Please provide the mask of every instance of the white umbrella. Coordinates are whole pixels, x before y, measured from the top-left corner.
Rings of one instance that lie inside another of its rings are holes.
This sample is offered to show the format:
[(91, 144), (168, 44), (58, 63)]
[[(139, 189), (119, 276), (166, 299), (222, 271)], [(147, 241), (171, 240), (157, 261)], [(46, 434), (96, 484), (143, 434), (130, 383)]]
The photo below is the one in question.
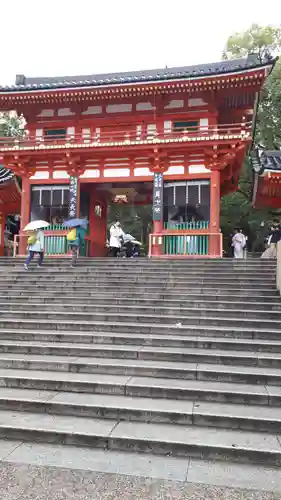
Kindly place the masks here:
[(39, 221), (34, 221), (27, 224), (23, 230), (26, 231), (34, 231), (43, 228), (49, 227), (50, 224), (48, 222), (41, 220), (37, 220)]
[(140, 245), (141, 245), (141, 242), (140, 242), (133, 237), (133, 236), (128, 233), (124, 235), (124, 243), (128, 243), (129, 242), (133, 244)]
[(123, 238), (125, 243), (130, 242), (134, 240), (134, 237), (128, 233), (126, 234), (125, 234)]

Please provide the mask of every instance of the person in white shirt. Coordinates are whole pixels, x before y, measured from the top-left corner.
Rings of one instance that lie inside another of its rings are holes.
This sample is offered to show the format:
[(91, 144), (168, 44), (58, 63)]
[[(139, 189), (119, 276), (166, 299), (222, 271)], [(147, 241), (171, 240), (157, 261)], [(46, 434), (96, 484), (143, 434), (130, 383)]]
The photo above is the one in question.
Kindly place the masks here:
[(122, 244), (122, 238), (123, 238), (125, 234), (121, 227), (120, 222), (118, 221), (110, 227), (110, 239), (109, 243), (111, 256), (116, 257), (117, 257), (120, 252)]
[(234, 235), (232, 239), (232, 245), (234, 249), (234, 258), (237, 259), (243, 259), (244, 257), (244, 249), (246, 245), (246, 238), (242, 231), (238, 230), (240, 229), (235, 229), (235, 231)]

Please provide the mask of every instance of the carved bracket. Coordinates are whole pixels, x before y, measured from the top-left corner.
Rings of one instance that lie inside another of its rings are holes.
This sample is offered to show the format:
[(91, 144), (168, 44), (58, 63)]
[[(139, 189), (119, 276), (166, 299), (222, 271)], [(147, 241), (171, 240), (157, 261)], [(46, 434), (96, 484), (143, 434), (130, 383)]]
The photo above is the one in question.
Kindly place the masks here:
[(163, 173), (167, 171), (169, 167), (169, 158), (166, 152), (161, 151), (160, 152), (158, 148), (154, 148), (154, 155), (149, 157), (149, 168), (151, 172), (156, 173)]

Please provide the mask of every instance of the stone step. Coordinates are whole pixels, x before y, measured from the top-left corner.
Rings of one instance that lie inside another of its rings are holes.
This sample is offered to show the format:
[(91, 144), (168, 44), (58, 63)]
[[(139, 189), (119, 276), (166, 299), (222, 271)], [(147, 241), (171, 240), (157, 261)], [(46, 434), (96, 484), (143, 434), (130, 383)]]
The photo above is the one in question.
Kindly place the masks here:
[(199, 455), (205, 459), (221, 459), (233, 461), (264, 463), (277, 466), (281, 465), (281, 449), (277, 434), (273, 433), (261, 433), (239, 430), (217, 429), (184, 425), (144, 423), (138, 422), (119, 422), (115, 420), (42, 414), (27, 412), (7, 411), (0, 411), (0, 436), (27, 441), (51, 443), (58, 442), (70, 445), (80, 445), (89, 447), (116, 450), (145, 452), (154, 454), (190, 457)]
[[(149, 273), (153, 273), (157, 271), (170, 273), (171, 272), (177, 273), (181, 271), (185, 273), (198, 271), (204, 272), (237, 273), (245, 272), (250, 273), (256, 271), (265, 275), (276, 271), (276, 260), (272, 264), (266, 266), (262, 263), (253, 265), (232, 263), (225, 263), (221, 262), (205, 264), (199, 261), (188, 262), (188, 265), (182, 261), (172, 264), (167, 261), (160, 263), (146, 263), (122, 261), (113, 264), (91, 264), (78, 262), (76, 269), (71, 269), (69, 260), (62, 263), (54, 263), (53, 261), (45, 262), (41, 269), (38, 269), (36, 262), (31, 263), (29, 269), (31, 273), (56, 272), (61, 272), (66, 271), (70, 274), (75, 273), (99, 272), (103, 271), (108, 272), (126, 272), (130, 273), (139, 270)], [(24, 262), (18, 263), (17, 261), (14, 265), (4, 264), (0, 265), (0, 274), (8, 272), (15, 273), (24, 273), (23, 266)]]
[[(209, 276), (196, 274), (178, 277), (174, 274), (168, 275), (162, 275), (148, 276), (144, 274), (138, 274), (136, 273), (132, 276), (128, 276), (124, 273), (119, 276), (111, 273), (107, 275), (101, 274), (98, 278), (92, 275), (83, 274), (83, 276), (73, 274), (72, 276), (64, 274), (63, 276), (42, 274), (36, 276), (37, 280), (36, 285), (40, 282), (40, 284), (47, 284), (51, 281), (59, 285), (65, 285), (66, 283), (70, 286), (74, 286), (78, 284), (93, 285), (108, 285), (129, 284), (141, 284), (148, 283), (152, 285), (161, 284), (171, 286), (179, 285), (184, 286), (188, 286), (199, 283), (213, 285), (227, 285), (234, 288), (237, 284), (250, 286), (261, 285), (261, 278), (249, 277), (242, 274), (233, 276), (218, 276), (214, 274)], [(30, 273), (26, 273), (22, 276), (1, 276), (0, 282), (2, 286), (24, 284), (34, 284), (35, 277)], [(269, 286), (275, 286), (275, 277), (268, 277), (262, 280), (262, 287)]]
[[(136, 315), (150, 315), (154, 313), (163, 315), (176, 316), (180, 314), (184, 315), (206, 317), (213, 315), (220, 317), (228, 317), (230, 313), (228, 309), (231, 309), (231, 314), (239, 318), (243, 317), (266, 320), (268, 319), (281, 320), (281, 300), (275, 310), (269, 309), (267, 305), (260, 308), (253, 308), (246, 302), (242, 303), (238, 303), (237, 308), (231, 307), (227, 304), (215, 302), (208, 305), (206, 302), (197, 303), (195, 302), (182, 304), (176, 301), (172, 304), (165, 301), (159, 301), (155, 304), (143, 305), (138, 302), (131, 304), (124, 304), (119, 301), (104, 300), (101, 304), (91, 300), (87, 306), (83, 303), (64, 303), (61, 300), (59, 304), (55, 301), (55, 309), (56, 313), (71, 313), (72, 317), (76, 313), (88, 315), (89, 314), (102, 312), (128, 314), (133, 313)], [(49, 312), (51, 308), (50, 303), (18, 301), (14, 302), (8, 301), (0, 301), (0, 310), (4, 312), (17, 310), (18, 314), (21, 311), (25, 312), (29, 310), (31, 306), (43, 312)]]
[[(228, 258), (220, 259), (215, 258), (185, 259), (180, 260), (177, 258), (173, 259), (161, 260), (144, 258), (132, 259), (116, 259), (105, 257), (100, 258), (98, 257), (91, 258), (87, 257), (79, 257), (78, 261), (80, 265), (89, 266), (110, 266), (114, 267), (123, 266), (134, 266), (138, 265), (151, 266), (163, 266), (167, 265), (167, 267), (180, 266), (185, 267), (207, 266), (211, 266), (213, 265), (222, 267), (225, 266), (229, 267), (233, 266), (238, 267), (245, 267), (260, 266), (264, 268), (276, 266), (276, 261), (269, 259), (261, 260), (261, 258), (238, 260)], [(0, 267), (10, 265), (20, 265), (25, 262), (26, 257), (8, 258), (10, 257), (0, 257)], [(49, 265), (57, 265), (61, 266), (68, 265), (70, 261), (70, 257), (47, 257), (45, 259), (45, 263)]]
[(47, 259), (43, 269), (37, 270), (33, 263), (28, 274), (22, 268), (23, 260), (5, 261), (0, 259), (0, 437), (7, 439), (36, 440), (166, 454), (258, 462), (280, 466), (281, 448), (279, 437), (281, 414), (281, 336), (280, 321), (281, 301), (276, 291), (275, 278), (276, 262), (216, 260), (178, 261), (169, 262), (140, 260), (80, 259), (77, 269), (71, 271), (68, 259)]
[(250, 303), (251, 308), (264, 305), (266, 309), (272, 305), (278, 308), (281, 303), (280, 297), (275, 290), (265, 295), (256, 295), (249, 290), (246, 296), (243, 290), (235, 295), (233, 294), (228, 295), (225, 290), (215, 289), (216, 290), (206, 289), (202, 289), (202, 293), (185, 293), (178, 297), (178, 294), (171, 293), (167, 290), (144, 294), (135, 290), (131, 292), (129, 298), (127, 290), (109, 291), (106, 293), (96, 291), (89, 291), (86, 296), (84, 291), (73, 293), (72, 290), (65, 290), (63, 296), (60, 290), (45, 290), (40, 293), (32, 294), (24, 288), (17, 293), (14, 293), (8, 289), (0, 290), (0, 301), (26, 301), (27, 303), (38, 302), (45, 303), (54, 302), (58, 302), (58, 297), (62, 303), (65, 301), (73, 304), (85, 303), (102, 302), (106, 299), (113, 303), (121, 301), (128, 303), (135, 303), (135, 302), (152, 304), (155, 301), (174, 303), (176, 304), (195, 303), (199, 306), (201, 303), (213, 303), (214, 305), (227, 304), (230, 308), (233, 304), (246, 303)]
[(207, 297), (190, 295), (174, 299), (164, 297), (144, 298), (138, 295), (129, 298), (125, 295), (116, 297), (116, 294), (106, 295), (96, 294), (92, 296), (86, 295), (76, 296), (74, 295), (59, 297), (59, 294), (51, 294), (47, 294), (32, 296), (28, 294), (22, 295), (14, 295), (9, 293), (9, 295), (0, 295), (0, 309), (22, 309), (24, 306), (27, 310), (29, 306), (40, 308), (43, 310), (55, 307), (60, 310), (66, 310), (71, 307), (73, 311), (91, 310), (98, 305), (106, 305), (110, 303), (112, 307), (123, 306), (121, 307), (129, 308), (137, 304), (141, 307), (149, 306), (156, 308), (165, 308), (165, 310), (170, 308), (181, 309), (189, 308), (206, 309), (247, 309), (263, 311), (281, 311), (281, 299), (277, 296), (272, 298), (264, 297), (258, 300), (249, 300), (239, 296), (235, 296), (235, 301), (231, 300), (231, 297), (226, 300), (218, 300), (222, 297), (215, 297), (215, 300), (211, 300)]
[[(245, 315), (243, 310), (239, 317), (233, 309), (231, 312), (232, 316), (230, 317), (226, 310), (201, 310), (197, 308), (189, 311), (187, 315), (171, 310), (169, 314), (155, 314), (128, 312), (109, 312), (105, 311), (97, 312), (65, 312), (33, 310), (19, 310), (13, 311), (5, 310), (1, 310), (0, 315), (0, 328), (6, 328), (18, 321), (22, 326), (31, 324), (36, 321), (36, 328), (45, 329), (48, 322), (56, 322), (58, 325), (61, 320), (67, 326), (70, 322), (74, 327), (75, 323), (78, 331), (100, 322), (109, 323), (113, 322), (120, 325), (130, 320), (137, 321), (138, 325), (151, 323), (154, 324), (170, 325), (176, 328), (185, 328), (189, 325), (199, 325), (205, 322), (209, 326), (246, 327), (250, 326), (255, 329), (263, 328), (274, 329), (279, 329), (281, 335), (280, 325), (280, 321), (277, 310), (275, 319), (269, 319), (265, 316), (257, 317), (258, 313), (254, 310), (252, 317)], [(274, 316), (274, 311), (267, 313)]]
[[(280, 328), (273, 329), (265, 328), (258, 328), (257, 325), (252, 326), (237, 326), (218, 325), (202, 324), (174, 325), (168, 324), (124, 322), (120, 323), (107, 321), (106, 324), (106, 329), (109, 333), (113, 332), (118, 334), (123, 333), (153, 334), (159, 335), (164, 334), (185, 336), (190, 335), (199, 334), (204, 337), (211, 337), (218, 335), (234, 338), (246, 338), (280, 340), (281, 333)], [(105, 326), (105, 322), (78, 322), (65, 320), (63, 321), (58, 320), (54, 321), (48, 320), (41, 321), (24, 319), (12, 319), (0, 320), (0, 338), (25, 340), (25, 330), (37, 330), (38, 333), (45, 333), (51, 331), (57, 331), (58, 335), (62, 334), (67, 331), (76, 332), (90, 332), (95, 335), (99, 332), (104, 332)]]
[[(104, 343), (98, 342), (94, 344), (82, 343), (76, 344), (64, 342), (54, 342), (52, 343), (33, 341), (31, 345), (29, 341), (20, 341), (12, 343), (6, 342), (1, 339), (0, 352), (14, 352), (26, 354), (30, 353), (35, 354), (46, 354), (69, 355), (77, 357), (82, 356), (89, 356), (107, 358), (149, 359), (158, 360), (186, 362), (197, 362), (247, 366), (253, 366), (281, 368), (281, 353), (276, 348), (280, 349), (280, 343), (273, 344), (275, 351), (266, 351), (266, 343), (262, 344), (264, 350), (258, 351), (248, 344), (248, 350), (237, 349), (233, 349), (239, 342), (233, 343), (224, 350), (213, 346), (213, 343), (211, 349), (204, 345), (210, 346), (210, 342), (206, 343), (202, 342), (205, 347), (187, 347), (167, 345), (165, 341), (161, 340), (161, 345), (148, 345), (139, 338), (140, 344), (132, 343), (122, 344)], [(5, 359), (4, 353), (1, 357)], [(244, 348), (245, 343), (240, 347)], [(256, 343), (260, 348), (260, 343)], [(192, 341), (193, 345), (196, 343)]]
[[(276, 269), (268, 270), (265, 277), (264, 269), (258, 270), (248, 270), (224, 269), (206, 270), (201, 268), (195, 269), (182, 269), (180, 268), (176, 270), (172, 269), (151, 269), (139, 268), (135, 269), (119, 270), (107, 268), (106, 269), (74, 268), (70, 267), (67, 273), (68, 277), (72, 280), (84, 278), (88, 279), (108, 278), (113, 276), (117, 278), (124, 278), (124, 276), (130, 278), (136, 278), (136, 272), (143, 277), (150, 279), (170, 279), (176, 277), (176, 279), (197, 277), (213, 279), (214, 275), (218, 276), (223, 279), (247, 278), (256, 282), (258, 280), (274, 280), (276, 275)], [(60, 279), (65, 277), (66, 269), (58, 269), (54, 271), (54, 269), (45, 267), (39, 268), (35, 267), (27, 272), (23, 268), (18, 270), (0, 269), (0, 277), (2, 281), (11, 278), (15, 278), (27, 281), (30, 279), (30, 274), (35, 278), (44, 278), (52, 276)]]
[(139, 422), (202, 426), (238, 429), (260, 432), (279, 432), (281, 423), (281, 409), (277, 407), (267, 407), (263, 410), (261, 406), (223, 403), (176, 400), (156, 399), (109, 395), (104, 394), (100, 395), (83, 394), (67, 392), (38, 391), (25, 389), (16, 389), (0, 388), (0, 411), (23, 411), (35, 413), (44, 413), (54, 415), (62, 415), (93, 418), (113, 419), (117, 421), (132, 421)]
[[(279, 407), (281, 402), (281, 386), (252, 383), (228, 382), (221, 380), (209, 380), (208, 378), (201, 380), (177, 378), (168, 378), (92, 373), (80, 373), (52, 371), (6, 369), (0, 369), (0, 378), (1, 388), (27, 389), (57, 391), (92, 394), (111, 394), (135, 397), (160, 398), (183, 400), (205, 401), (275, 406)], [(142, 362), (147, 367), (149, 363)], [(186, 365), (183, 369), (187, 373)], [(115, 364), (121, 365), (121, 361)], [(193, 370), (192, 376), (196, 375)], [(232, 374), (235, 371), (231, 368)]]
[(83, 348), (80, 344), (80, 358), (67, 351), (67, 344), (56, 350), (51, 346), (44, 348), (44, 344), (31, 347), (29, 354), (4, 352), (0, 354), (0, 368), (6, 369), (50, 371), (81, 373), (89, 373), (154, 377), (207, 380), (256, 384), (267, 384), (281, 386), (281, 372), (280, 353), (244, 353), (240, 351), (212, 351), (208, 356), (208, 350), (184, 349), (180, 350), (175, 348), (160, 347), (118, 346), (99, 345)]
[(256, 273), (260, 276), (273, 276), (276, 272), (276, 262), (272, 267), (256, 266), (208, 266), (204, 265), (186, 266), (181, 265), (175, 266), (170, 266), (165, 264), (162, 266), (144, 266), (140, 265), (134, 266), (84, 266), (78, 265), (74, 268), (70, 267), (70, 262), (64, 266), (59, 266), (48, 264), (44, 264), (40, 269), (35, 263), (30, 265), (27, 273), (23, 265), (11, 266), (0, 266), (0, 275), (5, 276), (9, 275), (14, 276), (27, 274), (37, 275), (48, 274), (56, 274), (60, 275), (67, 272), (70, 276), (90, 274), (94, 275), (104, 273), (108, 274), (111, 273), (121, 275), (122, 273), (132, 275), (137, 272), (150, 275), (154, 275), (158, 273), (163, 274), (173, 274), (178, 275), (182, 273), (185, 275), (198, 273), (205, 274), (217, 273), (222, 275), (227, 274), (233, 276), (236, 274), (241, 275), (243, 272), (250, 276)]
[(17, 333), (13, 330), (2, 330), (0, 334), (0, 352), (29, 353), (39, 354), (41, 349), (46, 354), (57, 354), (68, 355), (79, 357), (82, 355), (89, 356), (92, 349), (92, 344), (96, 345), (103, 344), (124, 346), (129, 345), (133, 346), (137, 345), (162, 347), (195, 348), (210, 350), (229, 350), (246, 352), (265, 353), (281, 353), (281, 340), (269, 340), (271, 339), (262, 340), (250, 338), (233, 338), (230, 336), (218, 337), (191, 336), (180, 335), (146, 334), (98, 332), (85, 332), (47, 331), (25, 330)]
[[(76, 295), (95, 295), (100, 293), (105, 294), (116, 294), (117, 292), (129, 296), (135, 294), (137, 289), (138, 294), (144, 296), (153, 294), (157, 294), (161, 296), (174, 297), (184, 296), (188, 292), (193, 291), (195, 296), (199, 294), (218, 296), (231, 296), (239, 294), (242, 297), (249, 297), (247, 296), (257, 297), (264, 296), (277, 297), (276, 286), (251, 287), (247, 286), (239, 287), (229, 287), (226, 285), (221, 286), (216, 284), (211, 286), (195, 285), (183, 287), (170, 287), (145, 285), (137, 286), (131, 284), (116, 286), (109, 286), (100, 284), (84, 285), (72, 285), (68, 287), (66, 283), (58, 285), (56, 282), (55, 291), (50, 279), (47, 284), (43, 285), (39, 282), (36, 286), (36, 294), (46, 294), (54, 292), (61, 296)], [(8, 297), (12, 290), (12, 294), (34, 296), (34, 284), (29, 283), (25, 286), (21, 284), (14, 285), (11, 287), (1, 285), (2, 292)]]

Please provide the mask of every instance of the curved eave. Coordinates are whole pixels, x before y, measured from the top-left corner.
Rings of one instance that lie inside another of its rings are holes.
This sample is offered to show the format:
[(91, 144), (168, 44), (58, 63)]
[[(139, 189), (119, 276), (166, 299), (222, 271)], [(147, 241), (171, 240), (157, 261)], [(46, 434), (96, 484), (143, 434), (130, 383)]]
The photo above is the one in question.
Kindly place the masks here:
[(4, 90), (0, 91), (0, 104), (3, 109), (10, 104), (19, 104), (55, 101), (81, 100), (106, 98), (104, 99), (131, 97), (140, 95), (170, 94), (180, 92), (200, 92), (208, 90), (238, 89), (248, 87), (258, 89), (261, 87), (268, 73), (272, 66), (267, 64), (262, 67), (224, 74), (208, 76), (183, 78), (153, 82), (144, 82), (113, 84), (91, 85), (84, 85), (72, 87), (58, 88), (31, 89), (22, 89), (16, 88), (12, 90)]
[(14, 173), (10, 170), (0, 166), (0, 186), (5, 183), (10, 181), (10, 180), (14, 178)]
[(10, 179), (0, 182), (0, 212), (3, 212), (7, 214), (11, 213), (15, 213), (20, 211), (21, 201), (21, 191), (18, 184), (16, 177), (13, 175)]

